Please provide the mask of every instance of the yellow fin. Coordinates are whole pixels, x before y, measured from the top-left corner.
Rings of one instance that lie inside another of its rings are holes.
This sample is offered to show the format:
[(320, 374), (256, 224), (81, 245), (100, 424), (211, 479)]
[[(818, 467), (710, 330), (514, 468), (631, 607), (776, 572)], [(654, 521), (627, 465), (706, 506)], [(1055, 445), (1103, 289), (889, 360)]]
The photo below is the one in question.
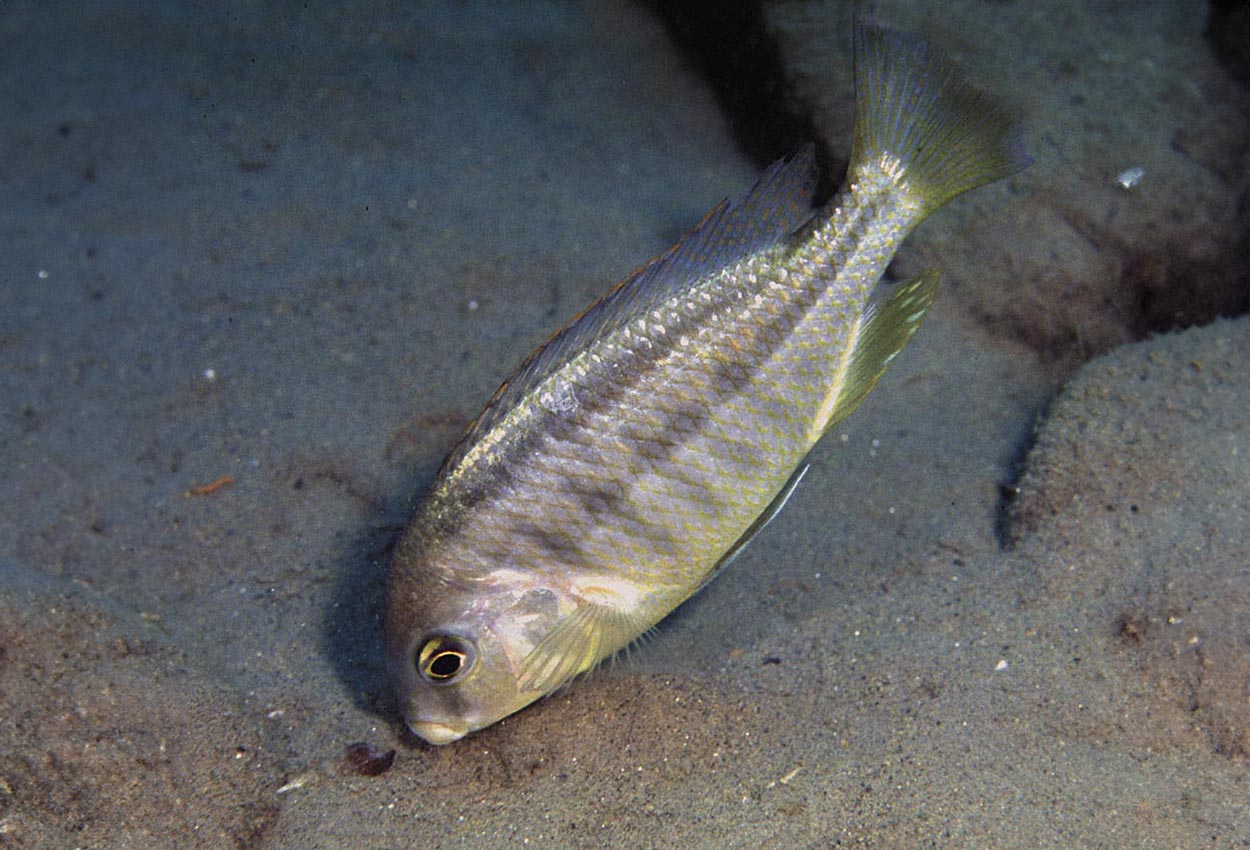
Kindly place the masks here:
[(856, 87), (856, 127), (850, 167), (851, 181), (864, 165), (891, 170), (919, 196), (925, 216), (960, 193), (1020, 171), (1031, 163), (1019, 140), (1013, 117), (988, 97), (965, 83), (958, 72), (929, 46), (913, 37), (857, 21), (854, 32)]
[(851, 413), (874, 387), (890, 363), (913, 336), (934, 301), (939, 275), (937, 270), (929, 269), (911, 281), (894, 285), (881, 283), (857, 326), (856, 333), (844, 356), (842, 364), (820, 409), (809, 436), (814, 442), (830, 428)]
[(518, 682), (519, 689), (545, 694), (551, 693), (575, 677), (592, 669), (601, 661), (627, 646), (651, 625), (606, 605), (583, 602), (538, 642), (522, 661)]

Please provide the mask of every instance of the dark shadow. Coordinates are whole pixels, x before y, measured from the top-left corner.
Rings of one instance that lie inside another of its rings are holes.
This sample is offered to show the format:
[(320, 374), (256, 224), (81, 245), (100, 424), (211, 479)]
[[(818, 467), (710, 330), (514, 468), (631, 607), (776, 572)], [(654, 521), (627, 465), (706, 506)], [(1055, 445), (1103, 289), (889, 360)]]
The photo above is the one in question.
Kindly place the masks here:
[(1018, 512), (1017, 500), (1021, 481), (1028, 468), (1028, 458), (1036, 444), (1040, 426), (1045, 420), (1049, 410), (1047, 404), (1037, 409), (1025, 428), (1011, 442), (1011, 452), (1002, 465), (1006, 472), (1006, 477), (998, 483), (998, 498), (995, 507), (994, 534), (1000, 550), (1010, 551), (1023, 535), (1032, 529), (1023, 527)]
[(374, 523), (344, 534), (340, 542), (341, 549), (332, 560), (338, 565), (334, 572), (335, 587), (324, 612), (321, 632), (325, 651), (343, 688), (347, 691), (354, 705), (390, 724), (397, 722), (398, 712), (391, 690), (385, 664), (382, 623), (390, 555), (406, 520), (410, 499), (395, 499), (391, 507)]
[(1250, 6), (1243, 0), (1212, 0), (1204, 35), (1210, 43), (1214, 54), (1226, 72), (1244, 86), (1250, 87)]
[(665, 27), (678, 50), (711, 88), (723, 112), (728, 117), (738, 145), (760, 169), (783, 157), (789, 156), (805, 144), (815, 141), (822, 180), (816, 195), (821, 200), (831, 196), (846, 166), (845, 160), (835, 160), (821, 140), (811, 115), (797, 107), (784, 70), (779, 48), (769, 33), (760, 2), (724, 2), (720, 0), (639, 0)]

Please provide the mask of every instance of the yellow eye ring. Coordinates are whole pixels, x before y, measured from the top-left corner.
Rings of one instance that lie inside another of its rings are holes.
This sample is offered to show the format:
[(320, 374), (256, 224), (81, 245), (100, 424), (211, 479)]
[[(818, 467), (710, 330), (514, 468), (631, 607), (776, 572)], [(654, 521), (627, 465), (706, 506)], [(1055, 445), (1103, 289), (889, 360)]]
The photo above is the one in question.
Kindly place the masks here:
[(423, 679), (433, 684), (448, 684), (461, 678), (471, 670), (476, 660), (476, 651), (474, 645), (468, 640), (453, 634), (435, 634), (425, 640), (417, 654), (416, 663), (417, 670)]

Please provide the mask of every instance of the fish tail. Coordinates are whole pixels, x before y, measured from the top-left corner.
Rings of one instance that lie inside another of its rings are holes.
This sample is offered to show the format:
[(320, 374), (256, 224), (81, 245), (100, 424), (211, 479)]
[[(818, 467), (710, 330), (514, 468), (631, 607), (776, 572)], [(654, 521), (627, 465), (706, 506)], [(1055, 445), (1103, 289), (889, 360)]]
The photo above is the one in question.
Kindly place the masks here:
[(1031, 162), (1020, 143), (1012, 117), (980, 92), (966, 84), (959, 73), (927, 45), (913, 37), (856, 20), (854, 36), (857, 116), (850, 172), (852, 182), (863, 168), (882, 169), (919, 198), (923, 218), (960, 193), (1018, 172)]

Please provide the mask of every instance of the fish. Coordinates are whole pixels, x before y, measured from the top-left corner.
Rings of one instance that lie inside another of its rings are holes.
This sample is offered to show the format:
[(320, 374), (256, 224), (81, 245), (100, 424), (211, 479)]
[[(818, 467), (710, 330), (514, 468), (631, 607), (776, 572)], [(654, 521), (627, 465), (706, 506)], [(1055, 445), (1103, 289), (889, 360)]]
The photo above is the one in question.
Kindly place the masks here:
[(812, 145), (764, 170), (753, 189), (736, 202), (723, 201), (675, 246), (639, 269), (551, 337), (499, 388), (447, 458), (394, 546), (383, 625), (387, 663), (400, 710), (411, 732), (432, 745), (448, 744), (507, 717), (621, 652), (709, 582), (784, 505), (817, 441), (861, 402), (920, 325), (935, 297), (939, 274), (930, 268), (908, 282), (890, 282), (884, 272), (902, 241), (923, 219), (962, 192), (1014, 174), (1028, 165), (1014, 117), (965, 81), (934, 49), (915, 37), (860, 20), (853, 27), (857, 119), (846, 181), (824, 208), (814, 209), (817, 170)]

